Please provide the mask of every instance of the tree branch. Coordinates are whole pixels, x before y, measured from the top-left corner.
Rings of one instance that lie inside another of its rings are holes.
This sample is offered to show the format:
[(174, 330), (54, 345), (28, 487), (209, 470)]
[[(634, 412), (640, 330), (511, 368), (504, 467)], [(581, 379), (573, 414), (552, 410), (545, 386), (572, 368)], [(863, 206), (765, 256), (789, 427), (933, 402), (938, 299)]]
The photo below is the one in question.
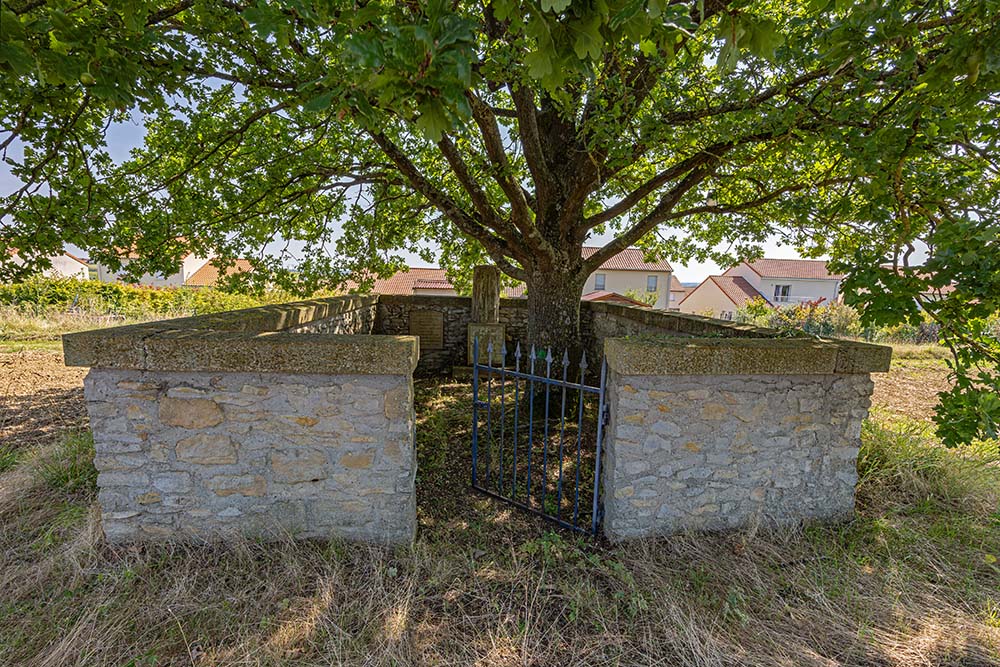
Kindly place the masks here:
[(497, 236), (480, 224), (465, 211), (452, 198), (432, 184), (410, 160), (402, 149), (398, 146), (383, 132), (368, 129), (367, 133), (406, 178), (414, 189), (427, 199), (462, 231), (480, 242), (498, 265), (505, 265), (504, 271), (513, 277), (523, 280), (527, 280), (527, 274), (510, 263), (505, 257), (519, 258), (506, 240)]

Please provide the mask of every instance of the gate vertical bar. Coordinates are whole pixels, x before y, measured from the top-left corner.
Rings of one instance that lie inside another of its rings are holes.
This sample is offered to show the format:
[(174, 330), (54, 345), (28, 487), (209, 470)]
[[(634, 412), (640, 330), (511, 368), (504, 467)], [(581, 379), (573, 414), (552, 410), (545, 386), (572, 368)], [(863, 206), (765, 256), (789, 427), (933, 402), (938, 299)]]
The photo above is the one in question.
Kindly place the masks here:
[(582, 388), (585, 381), (585, 375), (587, 367), (586, 352), (582, 353), (580, 364), (580, 376), (579, 383), (581, 388), (578, 392), (579, 404), (577, 428), (576, 460), (574, 494), (573, 519), (573, 526), (576, 527), (578, 523), (579, 513), (580, 489), (581, 457), (582, 438), (584, 419), (584, 392)]
[(531, 501), (532, 464), (533, 456), (533, 416), (535, 396), (535, 363), (536, 353), (535, 346), (532, 344), (530, 351), (530, 375), (529, 418), (528, 431), (529, 431), (527, 476), (527, 489), (526, 504), (530, 507)]
[[(516, 497), (517, 469), (518, 444), (519, 408), (519, 391), (520, 381), (519, 376), (515, 375), (515, 405), (514, 409), (513, 438), (514, 445), (512, 471), (512, 486), (511, 497)], [(521, 349), (519, 341), (515, 349), (515, 372), (519, 374), (520, 370)]]
[(479, 340), (477, 335), (473, 342), (473, 411), (472, 434), (472, 483), (473, 487), (478, 486), (477, 472), (478, 454), (478, 433), (479, 373), (478, 362)]
[(505, 404), (506, 376), (506, 356), (507, 352), (506, 343), (504, 342), (501, 348), (500, 356), (501, 369), (500, 388), (501, 392), (500, 399), (500, 429), (498, 463), (499, 477), (497, 489), (502, 492), (504, 485), (504, 460), (506, 409)]
[(560, 425), (559, 446), (559, 461), (557, 491), (556, 516), (558, 519), (561, 509), (562, 498), (563, 492), (563, 471), (564, 463), (563, 459), (564, 453), (565, 426), (567, 386), (569, 359), (568, 350), (564, 350), (564, 354), (562, 360), (563, 369), (562, 376), (561, 399)]
[(551, 367), (553, 359), (550, 346), (545, 357), (546, 365), (545, 400), (544, 423), (543, 458), (543, 478), (541, 504), (542, 510), (545, 511), (545, 502), (547, 495), (547, 457), (549, 446), (549, 425), (551, 374)]
[(488, 368), (486, 408), (487, 410), (487, 442), (486, 463), (487, 467), (486, 474), (486, 486), (492, 484), (492, 460), (493, 440), (492, 417), (492, 380), (493, 378), (492, 365), (493, 343), (489, 341), (487, 347), (487, 364)]
[(596, 535), (600, 521), (599, 506), (599, 499), (601, 483), (601, 467), (603, 436), (606, 408), (605, 403), (606, 397), (607, 362), (605, 358), (602, 362), (599, 390), (599, 403), (597, 429), (595, 470), (595, 482), (592, 507), (592, 534)]

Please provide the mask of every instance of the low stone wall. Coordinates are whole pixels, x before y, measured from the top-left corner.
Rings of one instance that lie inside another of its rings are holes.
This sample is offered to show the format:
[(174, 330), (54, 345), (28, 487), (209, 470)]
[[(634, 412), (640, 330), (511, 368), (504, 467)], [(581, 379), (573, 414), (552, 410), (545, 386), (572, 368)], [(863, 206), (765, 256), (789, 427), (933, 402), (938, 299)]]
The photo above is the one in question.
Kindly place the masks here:
[[(467, 327), (471, 320), (472, 300), (468, 297), (434, 296), (417, 295), (413, 296), (378, 296), (376, 333), (390, 335), (405, 335), (410, 333), (411, 314), (421, 312), (434, 312), (443, 314), (443, 340), (440, 348), (433, 348), (425, 344), (421, 345), (420, 358), (414, 374), (423, 376), (438, 375), (450, 372), (453, 366), (467, 366)], [(527, 340), (527, 301), (522, 299), (501, 299), (499, 319), (506, 328), (505, 333), (513, 351), (514, 342)]]
[(891, 349), (879, 346), (809, 339), (665, 338), (654, 340), (609, 339), (606, 343), (608, 367), (607, 397), (609, 420), (604, 448), (602, 485), (605, 533), (614, 541), (683, 531), (740, 528), (756, 524), (779, 526), (811, 519), (848, 518), (853, 508), (861, 424), (867, 415), (873, 386), (868, 373), (888, 370)]
[(418, 355), (417, 339), (407, 336), (339, 335), (307, 332), (367, 328), (376, 300), (349, 297), (74, 334), (63, 337), (66, 360), (69, 365), (91, 366), (84, 388), (95, 444), (103, 529), (112, 542), (148, 539), (221, 539), (236, 534), (253, 537), (341, 538), (382, 543), (411, 542), (415, 529), (415, 466), (412, 374)]
[(581, 307), (581, 333), (588, 354), (598, 359), (604, 354), (604, 340), (619, 337), (667, 336), (687, 338), (696, 337), (726, 337), (759, 338), (774, 337), (777, 331), (695, 315), (602, 302), (582, 302)]

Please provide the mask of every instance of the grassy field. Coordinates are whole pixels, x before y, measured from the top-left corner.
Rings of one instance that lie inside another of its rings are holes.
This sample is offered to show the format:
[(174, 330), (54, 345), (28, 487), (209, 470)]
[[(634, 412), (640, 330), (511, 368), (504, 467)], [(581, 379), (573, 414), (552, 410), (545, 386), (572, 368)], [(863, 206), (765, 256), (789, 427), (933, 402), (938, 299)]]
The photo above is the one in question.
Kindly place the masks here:
[(469, 384), (418, 382), (418, 538), (413, 548), (390, 550), (343, 544), (292, 543), (110, 548), (100, 540), (92, 449), (82, 410), (81, 370), (62, 367), (58, 352), (29, 349), (0, 352), (0, 665), (638, 665), (1000, 665), (1000, 456), (995, 443), (955, 452), (937, 446), (925, 421), (935, 386), (947, 383), (944, 363), (925, 354), (895, 362), (891, 373), (877, 378), (875, 416), (864, 426), (857, 517), (847, 524), (806, 526), (795, 531), (683, 536), (620, 546), (570, 536), (468, 491)]

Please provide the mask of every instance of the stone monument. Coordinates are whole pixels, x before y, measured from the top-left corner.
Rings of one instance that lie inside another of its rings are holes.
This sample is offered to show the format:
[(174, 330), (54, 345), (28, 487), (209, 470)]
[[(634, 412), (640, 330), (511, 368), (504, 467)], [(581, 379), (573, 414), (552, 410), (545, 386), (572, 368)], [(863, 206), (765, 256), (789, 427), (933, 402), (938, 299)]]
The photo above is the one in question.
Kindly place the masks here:
[(474, 267), (471, 321), (468, 325), (467, 348), (467, 358), (470, 365), (474, 363), (474, 342), (478, 337), (480, 354), (479, 363), (488, 363), (487, 350), (491, 342), (494, 349), (493, 360), (494, 364), (499, 363), (501, 349), (505, 340), (505, 326), (499, 322), (500, 276), (500, 272), (497, 267), (489, 265), (481, 265)]

